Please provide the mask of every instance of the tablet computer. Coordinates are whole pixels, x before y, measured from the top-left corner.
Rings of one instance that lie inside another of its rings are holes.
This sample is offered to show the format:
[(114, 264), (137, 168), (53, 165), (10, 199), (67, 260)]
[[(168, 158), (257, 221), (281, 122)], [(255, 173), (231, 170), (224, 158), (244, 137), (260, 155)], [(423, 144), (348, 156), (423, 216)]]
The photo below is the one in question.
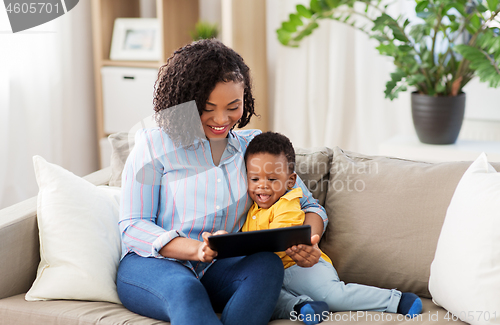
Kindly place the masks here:
[(308, 224), (304, 226), (297, 226), (282, 228), (263, 230), (216, 235), (208, 237), (210, 248), (218, 252), (217, 259), (239, 256), (249, 255), (254, 253), (266, 251), (273, 252), (277, 252), (284, 251), (290, 247), (295, 245), (302, 244), (311, 245), (311, 228)]

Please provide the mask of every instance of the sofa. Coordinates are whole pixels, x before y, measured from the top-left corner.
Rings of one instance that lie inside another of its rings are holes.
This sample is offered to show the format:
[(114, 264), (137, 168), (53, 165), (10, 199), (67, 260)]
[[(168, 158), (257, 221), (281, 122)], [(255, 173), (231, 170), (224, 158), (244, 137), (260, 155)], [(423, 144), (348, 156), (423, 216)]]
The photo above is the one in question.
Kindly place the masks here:
[[(401, 315), (377, 312), (340, 312), (330, 314), (324, 323), (394, 324), (401, 323), (423, 324), (462, 323), (459, 319), (434, 303), (429, 288), (430, 269), (448, 206), (458, 183), (471, 162), (457, 162), (435, 163), (413, 161), (390, 157), (368, 156), (343, 150), (339, 148), (313, 148), (309, 149), (296, 149), (297, 164), (296, 170), (315, 197), (326, 209), (330, 221), (319, 246), (332, 260), (340, 277), (344, 281), (414, 292), (423, 299), (423, 313), (411, 320)], [(168, 324), (132, 313), (119, 304), (109, 302), (62, 299), (54, 299), (42, 301), (26, 301), (25, 296), (35, 280), (40, 260), (39, 230), (37, 224), (37, 197), (0, 210), (0, 325), (57, 324), (63, 325), (84, 324)], [(112, 166), (88, 175), (83, 179), (95, 185), (118, 185), (125, 155), (121, 153), (122, 158), (116, 158)], [(270, 325), (301, 323), (297, 318), (286, 320), (273, 320)], [(496, 163), (494, 167), (499, 170), (500, 164)]]

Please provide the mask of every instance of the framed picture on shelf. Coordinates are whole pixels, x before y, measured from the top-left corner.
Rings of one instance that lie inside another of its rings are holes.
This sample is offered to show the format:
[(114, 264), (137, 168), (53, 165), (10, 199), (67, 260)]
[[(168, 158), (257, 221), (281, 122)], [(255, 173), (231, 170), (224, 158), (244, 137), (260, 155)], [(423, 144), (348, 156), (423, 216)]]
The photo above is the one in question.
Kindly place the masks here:
[(157, 18), (117, 18), (114, 23), (114, 26), (111, 45), (110, 58), (112, 60), (152, 61), (156, 61), (160, 60), (161, 52), (160, 35), (159, 24)]

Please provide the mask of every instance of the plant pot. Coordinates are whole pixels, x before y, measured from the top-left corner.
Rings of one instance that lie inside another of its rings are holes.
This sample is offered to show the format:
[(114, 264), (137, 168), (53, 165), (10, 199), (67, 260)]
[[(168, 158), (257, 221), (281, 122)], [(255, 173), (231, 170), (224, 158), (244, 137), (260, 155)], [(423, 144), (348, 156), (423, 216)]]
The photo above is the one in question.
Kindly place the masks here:
[(431, 144), (452, 144), (456, 142), (462, 125), (465, 109), (465, 93), (461, 93), (457, 96), (441, 97), (434, 97), (413, 92), (411, 98), (413, 123), (419, 139), (422, 143)]

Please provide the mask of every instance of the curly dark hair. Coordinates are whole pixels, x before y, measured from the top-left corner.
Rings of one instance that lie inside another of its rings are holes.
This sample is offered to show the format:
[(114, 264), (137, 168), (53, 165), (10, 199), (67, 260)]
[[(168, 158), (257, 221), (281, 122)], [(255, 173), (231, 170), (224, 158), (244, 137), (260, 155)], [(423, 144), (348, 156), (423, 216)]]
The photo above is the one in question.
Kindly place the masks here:
[[(154, 101), (155, 119), (157, 123), (170, 137), (176, 145), (191, 146), (197, 137), (196, 133), (200, 131), (187, 132), (192, 125), (200, 125), (199, 117), (205, 108), (206, 102), (217, 83), (231, 81), (244, 83), (244, 101), (243, 114), (237, 125), (240, 129), (248, 124), (252, 115), (256, 115), (254, 109), (254, 98), (252, 94), (252, 86), (249, 68), (240, 55), (216, 39), (204, 39), (187, 45), (175, 51), (165, 64), (160, 68), (155, 86)], [(198, 114), (194, 114), (197, 110), (193, 109), (187, 111), (182, 108), (177, 110), (171, 108), (191, 101), (195, 101)]]
[(246, 163), (249, 156), (255, 154), (262, 153), (266, 153), (278, 156), (282, 154), (285, 156), (289, 170), (290, 174), (294, 172), (295, 168), (295, 153), (294, 148), (291, 142), (287, 137), (282, 134), (274, 132), (266, 132), (258, 135), (252, 139), (247, 148), (245, 154), (244, 158)]

